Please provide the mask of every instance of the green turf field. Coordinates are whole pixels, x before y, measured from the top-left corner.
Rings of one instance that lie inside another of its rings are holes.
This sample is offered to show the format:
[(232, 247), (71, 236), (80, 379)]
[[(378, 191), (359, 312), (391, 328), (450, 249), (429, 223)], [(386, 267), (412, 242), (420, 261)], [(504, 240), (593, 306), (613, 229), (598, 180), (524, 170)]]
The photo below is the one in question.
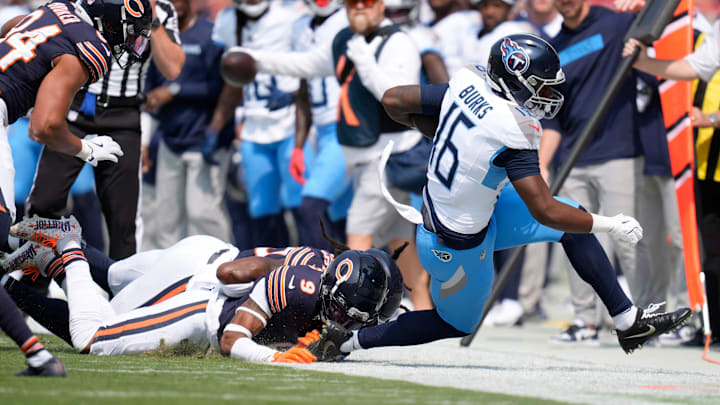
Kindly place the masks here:
[(20, 352), (5, 335), (0, 334), (0, 404), (61, 404), (100, 403), (147, 404), (170, 403), (175, 404), (198, 403), (287, 404), (295, 403), (310, 404), (340, 403), (355, 404), (466, 404), (491, 403), (558, 403), (528, 398), (455, 389), (430, 387), (405, 382), (346, 376), (341, 374), (316, 372), (287, 367), (245, 363), (215, 355), (208, 356), (167, 353), (132, 356), (102, 357), (76, 354), (56, 337), (40, 336), (53, 353), (61, 357), (68, 369), (69, 378), (19, 378), (11, 375), (24, 367), (24, 360)]

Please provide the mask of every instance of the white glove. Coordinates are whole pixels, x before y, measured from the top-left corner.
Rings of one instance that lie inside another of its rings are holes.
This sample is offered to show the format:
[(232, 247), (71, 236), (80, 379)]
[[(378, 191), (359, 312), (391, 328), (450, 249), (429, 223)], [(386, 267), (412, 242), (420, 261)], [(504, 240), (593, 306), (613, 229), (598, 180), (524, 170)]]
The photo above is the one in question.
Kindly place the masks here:
[(608, 217), (594, 214), (591, 214), (593, 219), (592, 233), (605, 232), (609, 233), (615, 240), (632, 245), (636, 245), (643, 236), (643, 229), (635, 218), (621, 214), (612, 217)]
[(81, 140), (82, 144), (81, 151), (77, 154), (75, 156), (89, 163), (94, 167), (96, 167), (99, 161), (109, 160), (115, 163), (118, 163), (118, 157), (124, 156), (124, 154), (120, 146), (109, 136), (88, 135), (83, 139)]
[(376, 64), (374, 52), (382, 41), (382, 39), (379, 35), (368, 44), (362, 35), (355, 35), (352, 39), (348, 41), (346, 55), (354, 64), (360, 70), (371, 64)]

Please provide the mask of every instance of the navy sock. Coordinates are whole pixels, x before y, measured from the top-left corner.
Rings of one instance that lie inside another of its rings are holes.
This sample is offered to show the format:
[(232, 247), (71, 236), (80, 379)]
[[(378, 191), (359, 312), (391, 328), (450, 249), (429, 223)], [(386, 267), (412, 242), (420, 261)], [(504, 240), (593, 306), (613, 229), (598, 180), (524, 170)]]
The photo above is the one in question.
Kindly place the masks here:
[(376, 326), (360, 329), (358, 333), (358, 340), (361, 346), (366, 349), (385, 346), (402, 346), (423, 344), (446, 338), (461, 337), (467, 334), (456, 329), (441, 319), (437, 311), (433, 310), (414, 311), (402, 314), (396, 320)]
[(73, 194), (73, 214), (81, 225), (82, 229), (82, 238), (87, 244), (102, 250), (105, 245), (102, 227), (102, 219), (100, 203), (94, 191), (80, 194)]
[[(4, 289), (0, 288), (0, 295), (10, 295), (18, 307), (51, 332), (64, 340), (72, 346), (71, 336), (69, 330), (69, 311), (66, 300), (56, 299), (49, 298), (40, 292), (25, 284), (10, 278), (6, 284)], [(8, 310), (1, 310), (0, 317)]]
[(299, 240), (299, 244), (303, 246), (309, 246), (330, 251), (332, 251), (332, 245), (322, 237), (322, 233), (320, 225), (320, 217), (326, 224), (329, 222), (325, 214), (326, 210), (330, 204), (327, 200), (306, 196), (302, 198), (301, 205), (292, 211), (294, 215), (298, 229)]
[(0, 328), (4, 332), (21, 348), (27, 341), (33, 337), (33, 334), (26, 324), (24, 318), (11, 298), (3, 288), (0, 288)]
[(632, 303), (618, 284), (615, 272), (606, 254), (596, 237), (592, 234), (579, 234), (565, 233), (560, 241), (574, 269), (583, 280), (590, 284), (601, 299), (612, 317), (619, 314), (631, 307)]
[(252, 219), (252, 225), (253, 239), (256, 245), (256, 246), (267, 247), (284, 247), (289, 245), (289, 238), (287, 226), (284, 221), (283, 214), (280, 213)]
[(108, 272), (109, 268), (115, 261), (96, 248), (88, 244), (82, 249), (88, 262), (93, 280), (97, 284), (105, 291), (112, 295), (108, 281)]

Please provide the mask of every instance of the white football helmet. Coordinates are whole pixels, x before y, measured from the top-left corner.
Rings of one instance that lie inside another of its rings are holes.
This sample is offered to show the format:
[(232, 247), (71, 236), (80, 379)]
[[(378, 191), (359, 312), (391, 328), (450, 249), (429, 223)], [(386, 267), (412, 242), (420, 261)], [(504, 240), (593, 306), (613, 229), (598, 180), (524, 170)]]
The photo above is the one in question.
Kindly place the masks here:
[(420, 0), (384, 0), (385, 8), (385, 14), (394, 24), (403, 25), (416, 24), (419, 20)]

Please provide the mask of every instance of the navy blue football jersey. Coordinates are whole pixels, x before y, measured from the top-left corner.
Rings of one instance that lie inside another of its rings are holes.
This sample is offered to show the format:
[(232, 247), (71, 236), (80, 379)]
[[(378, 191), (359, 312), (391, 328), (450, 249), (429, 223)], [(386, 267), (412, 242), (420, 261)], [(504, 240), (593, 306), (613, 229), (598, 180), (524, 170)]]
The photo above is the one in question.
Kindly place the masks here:
[(90, 76), (89, 83), (97, 81), (107, 73), (111, 56), (110, 49), (106, 42), (93, 26), (75, 14), (75, 7), (71, 2), (62, 0), (49, 3), (30, 13), (10, 31), (0, 42), (0, 95), (8, 106), (9, 124), (25, 115), (35, 102), (37, 92), (43, 80), (53, 67), (53, 61), (56, 57), (66, 54), (74, 55), (82, 61)]
[[(253, 338), (259, 344), (296, 343), (299, 336), (303, 336), (314, 329), (319, 329), (323, 326), (319, 316), (320, 310), (320, 303), (319, 299), (320, 281), (323, 271), (313, 266), (303, 265), (295, 266), (282, 266), (261, 278), (265, 280), (265, 292), (271, 313), (271, 317), (263, 331)], [(225, 327), (233, 318), (237, 310), (250, 296), (246, 296), (234, 299), (229, 299), (224, 303), (219, 320), (218, 339)]]
[(334, 258), (334, 255), (324, 250), (303, 246), (298, 247), (274, 248), (263, 247), (241, 251), (235, 259), (252, 256), (266, 257), (278, 260), (283, 260), (285, 265), (293, 266), (304, 265), (313, 267), (324, 270), (328, 267)]

